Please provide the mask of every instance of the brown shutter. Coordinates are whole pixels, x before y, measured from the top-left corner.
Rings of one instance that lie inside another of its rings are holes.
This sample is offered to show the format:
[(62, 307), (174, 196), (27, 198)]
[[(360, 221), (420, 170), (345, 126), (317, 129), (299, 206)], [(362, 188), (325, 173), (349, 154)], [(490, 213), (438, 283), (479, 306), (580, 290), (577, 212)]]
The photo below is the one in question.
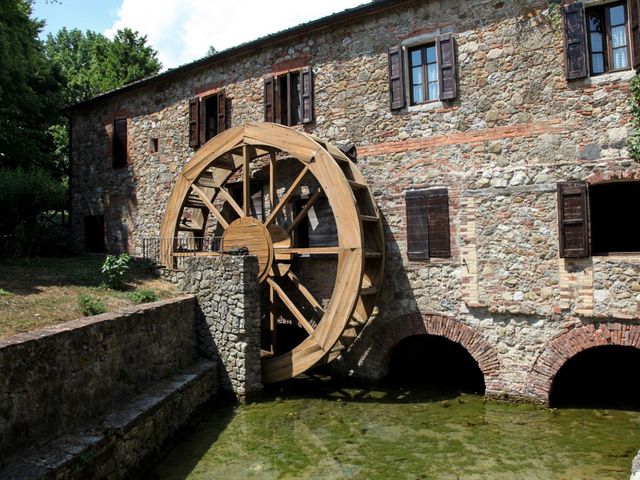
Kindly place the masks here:
[(448, 258), (451, 256), (450, 244), (449, 221), (449, 215), (448, 194), (447, 189), (436, 189), (427, 191), (428, 195), (427, 209), (428, 237), (429, 257)]
[(279, 76), (274, 77), (273, 102), (274, 122), (280, 124), (286, 124), (287, 111), (282, 111), (283, 101), (284, 99), (285, 106), (288, 102), (288, 100), (285, 96), (283, 99), (282, 95), (286, 95), (286, 92), (281, 92), (281, 87), (284, 82), (286, 88), (287, 75), (278, 77)]
[(226, 100), (225, 93), (226, 92), (222, 91), (217, 94), (217, 134), (223, 132), (226, 128)]
[(275, 114), (274, 110), (275, 102), (275, 77), (269, 76), (264, 79), (264, 120), (267, 122), (275, 122)]
[(113, 134), (112, 155), (113, 167), (117, 168), (125, 166), (127, 163), (127, 118), (119, 118), (114, 120), (113, 127)]
[(457, 98), (457, 69), (455, 55), (455, 43), (452, 34), (440, 36), (436, 39), (436, 48), (438, 59), (440, 87), (440, 100), (449, 100)]
[(563, 7), (565, 60), (566, 68), (566, 79), (574, 79), (583, 78), (589, 75), (588, 66), (588, 50), (586, 40), (586, 29), (584, 7), (582, 3), (578, 2)]
[(300, 82), (300, 87), (301, 97), (300, 101), (301, 107), (301, 119), (302, 123), (312, 123), (314, 114), (313, 101), (313, 72), (311, 67), (303, 67), (300, 72), (301, 77)]
[(199, 105), (199, 145), (204, 145), (207, 140), (207, 135), (208, 119), (210, 112), (208, 112), (207, 103), (206, 98), (200, 98)]
[(402, 46), (395, 46), (388, 49), (389, 77), (389, 85), (391, 109), (402, 109), (405, 105), (405, 100), (403, 70), (402, 50)]
[(406, 208), (407, 236), (407, 253), (409, 260), (427, 260), (429, 256), (427, 210), (428, 198), (425, 191), (408, 191), (405, 198)]
[(189, 101), (189, 146), (194, 147), (199, 147), (200, 130), (199, 123), (200, 116), (199, 115), (199, 98), (191, 98)]
[(575, 258), (586, 257), (590, 254), (588, 231), (589, 227), (588, 220), (588, 192), (586, 182), (564, 182), (557, 185), (558, 216), (559, 230), (559, 245), (560, 257), (571, 257)]
[(633, 56), (632, 61), (634, 70), (640, 66), (640, 10), (638, 4), (638, 0), (628, 0), (628, 7), (631, 31), (631, 39)]

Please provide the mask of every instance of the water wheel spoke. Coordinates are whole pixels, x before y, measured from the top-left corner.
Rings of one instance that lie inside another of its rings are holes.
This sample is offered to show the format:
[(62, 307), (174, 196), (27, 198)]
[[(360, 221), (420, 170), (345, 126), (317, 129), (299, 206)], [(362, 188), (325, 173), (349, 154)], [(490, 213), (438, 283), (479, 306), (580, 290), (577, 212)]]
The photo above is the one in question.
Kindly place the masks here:
[(269, 152), (270, 157), (269, 170), (269, 193), (270, 211), (274, 211), (273, 210), (275, 206), (276, 196), (277, 192), (275, 180), (276, 174), (276, 156), (274, 152)]
[(215, 217), (224, 230), (228, 228), (228, 224), (224, 218), (221, 213), (211, 202), (205, 193), (193, 183), (191, 186), (192, 191), (197, 195), (208, 209)]
[(314, 332), (314, 328), (295, 305), (280, 286), (276, 283), (274, 279), (269, 277), (267, 281), (272, 288), (280, 299), (289, 310), (294, 316), (298, 322), (307, 332), (311, 336)]
[(269, 300), (270, 304), (269, 313), (269, 329), (271, 349), (270, 348), (271, 353), (275, 353), (277, 337), (276, 327), (277, 323), (277, 313), (276, 294), (272, 285), (269, 285)]
[(267, 227), (272, 223), (282, 210), (289, 200), (293, 195), (302, 182), (309, 169), (306, 165), (280, 200), (276, 206), (271, 212), (265, 223)]
[(321, 196), (323, 194), (323, 190), (319, 187), (317, 190), (307, 202), (303, 208), (298, 214), (287, 228), (287, 233), (290, 234), (294, 230), (307, 214), (310, 209)]
[(218, 192), (223, 198), (235, 211), (240, 217), (244, 217), (244, 211), (233, 198), (225, 188), (219, 186)]
[(311, 292), (301, 283), (299, 278), (290, 270), (287, 273), (287, 275), (293, 283), (298, 290), (307, 300), (321, 317), (324, 313), (324, 309), (321, 304), (317, 301)]
[(338, 255), (343, 248), (338, 246), (332, 246), (330, 247), (298, 247), (278, 248), (274, 248), (274, 252), (278, 254), (284, 254), (307, 255)]
[(250, 204), (251, 200), (250, 185), (250, 147), (247, 145), (243, 145), (243, 169), (242, 173), (243, 195), (243, 208), (242, 217), (248, 217), (250, 214)]

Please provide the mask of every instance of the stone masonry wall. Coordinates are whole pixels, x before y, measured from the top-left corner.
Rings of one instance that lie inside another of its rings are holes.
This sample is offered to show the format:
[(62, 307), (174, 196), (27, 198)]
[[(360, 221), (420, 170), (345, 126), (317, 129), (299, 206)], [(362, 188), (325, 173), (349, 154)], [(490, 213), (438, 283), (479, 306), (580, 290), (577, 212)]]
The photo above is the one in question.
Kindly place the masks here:
[(180, 371), (194, 363), (198, 357), (195, 329), (195, 298), (185, 297), (86, 318), (0, 340), (0, 452), (6, 456), (38, 441), (72, 431), (96, 416), (104, 414), (127, 398), (135, 396), (148, 386)]
[(231, 392), (241, 401), (256, 395), (262, 390), (260, 351), (260, 291), (258, 281), (258, 258), (246, 256), (213, 257), (186, 258), (184, 262), (184, 271), (176, 272), (171, 279), (184, 291), (196, 295), (199, 307), (197, 323), (198, 341), (199, 346), (204, 355), (219, 361), (221, 389)]
[[(263, 120), (263, 76), (308, 64), (314, 71), (315, 121), (301, 128), (338, 145), (351, 142), (358, 146), (358, 166), (370, 185), (384, 216), (387, 254), (384, 288), (379, 303), (379, 313), (338, 367), (357, 375), (365, 371), (367, 337), (382, 335), (400, 318), (446, 317), (475, 329), (498, 351), (501, 367), (494, 385), (504, 385), (505, 393), (522, 394), (537, 356), (554, 336), (601, 319), (623, 323), (639, 317), (640, 299), (637, 292), (638, 255), (571, 260), (558, 258), (557, 181), (640, 179), (640, 166), (629, 157), (625, 142), (630, 130), (629, 83), (633, 70), (575, 81), (565, 80), (561, 18), (556, 3), (539, 0), (454, 0), (407, 1), (396, 8), (303, 34), (200, 69), (175, 80), (137, 89), (73, 112), (72, 182), (75, 232), (81, 239), (83, 214), (105, 214), (110, 248), (141, 252), (141, 237), (158, 235), (164, 207), (177, 174), (194, 153), (188, 146), (188, 98), (223, 87), (230, 103), (229, 124), (234, 125)], [(391, 111), (389, 107), (387, 48), (418, 38), (428, 39), (442, 33), (453, 33), (457, 46), (458, 98), (450, 102), (438, 102)], [(449, 188), (452, 258), (409, 262), (406, 253), (405, 192), (412, 188), (443, 187)], [(108, 152), (111, 120), (117, 113), (128, 115), (131, 166), (114, 172)], [(148, 140), (159, 138), (160, 152), (148, 154)]]

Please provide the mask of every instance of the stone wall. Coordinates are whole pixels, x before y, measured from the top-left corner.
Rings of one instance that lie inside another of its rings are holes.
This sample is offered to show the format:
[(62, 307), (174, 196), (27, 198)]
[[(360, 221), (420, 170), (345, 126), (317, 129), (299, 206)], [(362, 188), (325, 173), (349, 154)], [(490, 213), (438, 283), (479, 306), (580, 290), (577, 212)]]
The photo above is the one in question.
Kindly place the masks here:
[[(340, 364), (344, 371), (365, 372), (366, 335), (377, 336), (401, 317), (443, 316), (475, 329), (497, 350), (501, 366), (499, 383), (507, 393), (523, 394), (531, 368), (546, 343), (572, 326), (587, 325), (599, 318), (622, 323), (639, 316), (637, 267), (640, 256), (570, 260), (558, 258), (557, 182), (571, 180), (605, 181), (640, 178), (640, 166), (629, 158), (625, 143), (630, 130), (629, 83), (633, 70), (575, 81), (565, 80), (561, 18), (556, 3), (542, 0), (458, 0), (446, 3), (436, 0), (406, 1), (392, 9), (296, 35), (219, 62), (214, 61), (173, 80), (135, 89), (73, 111), (72, 182), (74, 212), (73, 225), (78, 237), (82, 239), (82, 215), (103, 213), (107, 221), (109, 248), (141, 252), (141, 237), (158, 235), (164, 208), (174, 180), (194, 152), (188, 145), (188, 98), (223, 87), (230, 103), (229, 122), (233, 125), (263, 120), (263, 76), (308, 64), (314, 69), (315, 121), (301, 128), (335, 144), (354, 143), (358, 148), (358, 166), (372, 188), (385, 220), (387, 263), (379, 313)], [(387, 48), (418, 38), (431, 38), (440, 33), (453, 33), (457, 43), (458, 99), (395, 110), (389, 108)], [(450, 201), (452, 257), (427, 261), (407, 260), (405, 194), (411, 188), (448, 187)], [(117, 113), (129, 116), (129, 168), (112, 170), (108, 150), (111, 121)], [(159, 138), (160, 152), (148, 154), (148, 139)]]
[(173, 274), (172, 279), (184, 292), (196, 295), (199, 307), (197, 321), (198, 343), (202, 352), (206, 357), (219, 360), (221, 389), (231, 392), (241, 401), (259, 394), (262, 388), (261, 377), (260, 344), (260, 323), (261, 319), (260, 288), (258, 282), (258, 261), (256, 257), (240, 256), (184, 258), (184, 270)]
[(198, 356), (195, 328), (195, 297), (184, 297), (125, 310), (86, 318), (0, 340), (0, 451), (4, 457), (38, 441), (74, 430), (96, 416), (101, 415), (163, 378), (174, 375), (195, 362)]

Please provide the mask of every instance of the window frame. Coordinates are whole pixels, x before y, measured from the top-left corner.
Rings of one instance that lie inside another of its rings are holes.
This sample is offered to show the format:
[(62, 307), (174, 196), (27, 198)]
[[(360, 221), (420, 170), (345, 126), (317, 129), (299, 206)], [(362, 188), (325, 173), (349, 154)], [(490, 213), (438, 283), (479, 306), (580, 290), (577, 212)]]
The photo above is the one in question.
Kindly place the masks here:
[[(632, 69), (631, 35), (628, 2), (620, 1), (589, 6), (585, 4), (585, 31), (587, 38), (587, 46), (589, 58), (589, 76), (594, 77), (606, 74), (630, 70)], [(610, 10), (622, 5), (624, 13), (624, 28), (627, 53), (626, 57), (627, 67), (615, 69), (611, 68), (613, 56), (612, 28), (610, 18)], [(603, 52), (605, 55), (604, 62), (604, 72), (594, 73), (593, 66), (593, 53), (589, 20), (590, 16), (593, 16), (594, 12), (597, 12), (600, 19), (604, 24), (603, 42), (605, 43)]]
[[(113, 119), (112, 125), (111, 146), (112, 168), (115, 169), (119, 169), (126, 168), (129, 164), (128, 133), (128, 118), (118, 116)], [(121, 139), (117, 129), (119, 124), (124, 126), (124, 139)]]
[[(417, 45), (407, 46), (407, 60), (408, 76), (409, 98), (409, 106), (415, 106), (422, 105), (441, 101), (441, 84), (440, 61), (437, 49), (438, 45), (435, 39), (431, 42), (424, 43)], [(421, 59), (422, 81), (421, 85), (423, 101), (417, 102), (414, 97), (413, 68), (412, 55), (414, 51), (420, 51)], [(429, 99), (429, 83), (434, 83), (429, 80), (428, 74), (427, 49), (433, 47), (436, 59), (432, 64), (435, 63), (437, 72), (436, 81), (438, 92), (437, 98)]]
[(263, 94), (264, 116), (265, 121), (292, 127), (312, 123), (314, 118), (313, 69), (308, 66), (272, 74), (264, 78), (264, 90)]

